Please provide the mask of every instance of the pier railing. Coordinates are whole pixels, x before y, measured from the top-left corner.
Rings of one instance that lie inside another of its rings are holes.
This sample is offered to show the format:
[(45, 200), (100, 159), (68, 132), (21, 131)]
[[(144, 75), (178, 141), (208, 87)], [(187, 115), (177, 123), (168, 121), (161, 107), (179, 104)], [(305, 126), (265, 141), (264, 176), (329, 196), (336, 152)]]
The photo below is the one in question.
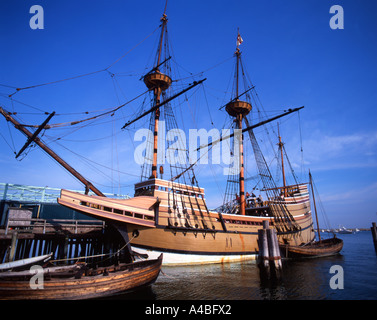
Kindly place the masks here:
[[(18, 184), (4, 183), (0, 183), (0, 200), (17, 201), (23, 202), (42, 203), (57, 203), (56, 199), (60, 196), (61, 189), (57, 188), (31, 186)], [(120, 199), (126, 199), (130, 197), (127, 195), (117, 194), (113, 194), (103, 193), (107, 196)], [(84, 193), (84, 191), (75, 191), (80, 193)]]
[(8, 218), (7, 222), (5, 226), (4, 234), (7, 235), (10, 230), (17, 230), (17, 232), (38, 234), (55, 233), (59, 231), (67, 231), (75, 234), (82, 233), (86, 233), (92, 231), (98, 231), (105, 228), (105, 222), (97, 220), (83, 220), (61, 219), (51, 219), (29, 218)]

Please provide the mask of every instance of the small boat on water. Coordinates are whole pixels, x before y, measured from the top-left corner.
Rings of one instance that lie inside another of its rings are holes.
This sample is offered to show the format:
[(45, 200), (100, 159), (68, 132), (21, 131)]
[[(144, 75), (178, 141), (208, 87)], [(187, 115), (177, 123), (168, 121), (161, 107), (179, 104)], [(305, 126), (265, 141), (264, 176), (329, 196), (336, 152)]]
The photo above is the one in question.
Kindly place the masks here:
[(39, 299), (48, 300), (72, 300), (98, 298), (117, 294), (152, 284), (157, 278), (161, 269), (162, 257), (162, 253), (158, 258), (130, 263), (124, 263), (107, 267), (95, 268), (87, 268), (86, 264), (79, 264), (61, 267), (44, 268), (42, 273), (43, 277), (42, 288), (31, 289), (32, 277), (36, 277), (37, 275), (28, 271), (22, 271), (16, 272), (10, 271), (0, 273), (0, 300), (23, 300), (30, 299), (35, 300)]
[(280, 249), (286, 258), (299, 258), (320, 257), (329, 256), (337, 254), (342, 250), (343, 246), (343, 241), (335, 237), (319, 241), (313, 242), (301, 246), (283, 245), (285, 244), (280, 245)]
[(353, 232), (352, 230), (345, 228), (347, 227), (342, 226), (341, 228), (340, 226), (338, 233), (341, 234), (352, 234)]
[(281, 253), (287, 258), (296, 258), (321, 257), (335, 255), (341, 251), (343, 247), (343, 240), (336, 238), (335, 233), (333, 238), (321, 239), (320, 230), (315, 199), (314, 192), (312, 176), (309, 170), (309, 177), (310, 181), (309, 184), (311, 188), (313, 197), (312, 196), (316, 220), (317, 224), (317, 228), (319, 241), (314, 241), (306, 243), (307, 244), (297, 245), (281, 244), (279, 245)]

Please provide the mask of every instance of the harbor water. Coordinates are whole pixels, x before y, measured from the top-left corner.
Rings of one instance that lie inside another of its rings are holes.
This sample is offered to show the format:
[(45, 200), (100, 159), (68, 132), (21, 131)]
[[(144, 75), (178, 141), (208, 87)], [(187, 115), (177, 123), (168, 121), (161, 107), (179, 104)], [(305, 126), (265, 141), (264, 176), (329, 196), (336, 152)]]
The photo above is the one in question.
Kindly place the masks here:
[[(171, 300), (321, 300), (377, 300), (377, 259), (370, 231), (362, 231), (352, 234), (337, 234), (338, 237), (344, 240), (344, 246), (341, 254), (330, 257), (283, 261), (283, 274), (281, 280), (277, 282), (261, 282), (258, 267), (255, 261), (251, 262), (175, 267), (163, 267), (158, 279), (151, 287), (138, 290), (138, 291), (111, 298), (114, 299)], [(328, 234), (323, 233), (323, 238)], [(333, 265), (335, 269), (330, 270)]]

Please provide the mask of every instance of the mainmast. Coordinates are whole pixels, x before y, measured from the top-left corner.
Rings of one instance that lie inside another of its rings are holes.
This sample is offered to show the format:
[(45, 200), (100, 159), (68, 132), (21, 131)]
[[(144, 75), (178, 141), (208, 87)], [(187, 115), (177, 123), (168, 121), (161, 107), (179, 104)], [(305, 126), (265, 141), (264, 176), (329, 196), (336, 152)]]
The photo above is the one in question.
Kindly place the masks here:
[(283, 148), (284, 143), (282, 142), (280, 134), (280, 130), (279, 133), (279, 144), (278, 142), (279, 149), (281, 153), (281, 164), (282, 168), (283, 186), (283, 192), (285, 198), (287, 196), (286, 181), (284, 165)]
[[(160, 19), (162, 23), (161, 32), (157, 54), (157, 58), (155, 67), (152, 72), (147, 74), (144, 78), (144, 82), (148, 88), (148, 89), (153, 90), (154, 98), (154, 106), (160, 105), (161, 96), (162, 92), (168, 89), (172, 82), (172, 79), (167, 75), (159, 71), (159, 69), (162, 51), (164, 40), (164, 33), (166, 32), (167, 16), (165, 13), (166, 11), (166, 5), (162, 18)], [(154, 112), (154, 132), (153, 151), (152, 174), (152, 178), (157, 178), (157, 162), (158, 140), (158, 127), (160, 115), (160, 109), (158, 106)]]
[[(252, 108), (251, 104), (245, 101), (239, 100), (239, 68), (241, 53), (239, 46), (242, 42), (242, 39), (238, 31), (237, 40), (237, 47), (235, 52), (236, 60), (236, 99), (234, 99), (226, 105), (226, 110), (229, 115), (235, 118), (236, 128), (242, 130), (242, 121), (245, 116), (250, 112)], [(243, 134), (241, 134), (241, 139), (239, 145), (239, 171), (240, 169), (239, 178), (239, 188), (240, 198), (239, 202), (240, 206), (239, 212), (241, 215), (245, 215), (245, 207), (246, 209), (245, 200), (244, 173), (243, 145)]]

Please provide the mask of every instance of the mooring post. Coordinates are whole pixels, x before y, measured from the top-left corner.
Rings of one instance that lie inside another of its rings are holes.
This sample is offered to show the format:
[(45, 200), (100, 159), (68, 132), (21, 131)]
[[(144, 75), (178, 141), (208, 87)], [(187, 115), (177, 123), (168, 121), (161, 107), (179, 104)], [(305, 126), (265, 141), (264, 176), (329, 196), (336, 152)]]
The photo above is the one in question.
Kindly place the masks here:
[(268, 240), (267, 231), (269, 228), (269, 222), (270, 221), (267, 220), (263, 221), (263, 229), (259, 229), (258, 232), (258, 243), (259, 247), (258, 264), (260, 271), (261, 278), (269, 278), (270, 276), (269, 250), (268, 244)]
[(277, 234), (275, 229), (269, 229), (269, 221), (265, 220), (263, 223), (263, 229), (258, 229), (258, 241), (259, 249), (258, 264), (260, 268), (262, 278), (280, 278), (281, 274), (282, 266), (280, 251), (278, 242), (277, 238)]
[(262, 273), (266, 275), (270, 274), (269, 257), (268, 243), (267, 234), (267, 230), (265, 229), (259, 229), (258, 232), (258, 243), (259, 247), (258, 264)]
[(281, 259), (280, 251), (277, 238), (277, 234), (275, 229), (268, 229), (267, 232), (268, 237), (269, 253), (269, 259), (271, 266), (271, 270), (276, 278), (280, 278), (282, 266)]
[(373, 239), (373, 241), (375, 249), (376, 255), (377, 253), (377, 231), (376, 222), (373, 222), (372, 224), (371, 231)]

